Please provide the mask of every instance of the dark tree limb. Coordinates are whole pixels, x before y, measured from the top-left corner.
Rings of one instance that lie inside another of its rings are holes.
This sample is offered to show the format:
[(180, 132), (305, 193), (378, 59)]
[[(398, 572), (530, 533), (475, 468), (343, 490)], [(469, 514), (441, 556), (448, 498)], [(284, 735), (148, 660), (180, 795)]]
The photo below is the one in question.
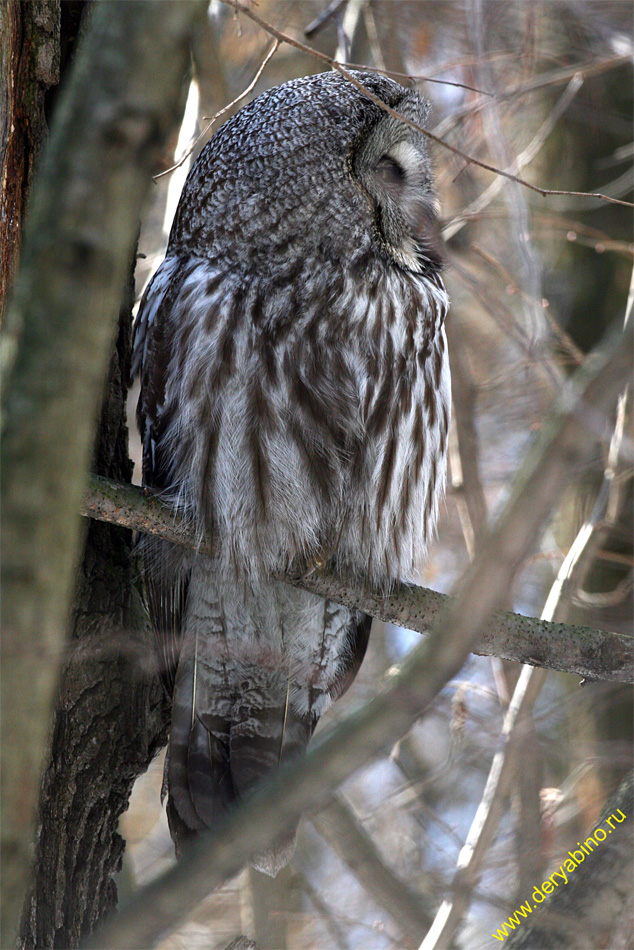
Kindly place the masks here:
[[(145, 632), (145, 614), (135, 581), (138, 570), (132, 555), (132, 533), (93, 521), (88, 529), (71, 629), (70, 658), (62, 677), (51, 740), (50, 759), (46, 769), (40, 799), (34, 882), (24, 906), (18, 945), (22, 948), (72, 948), (95, 927), (105, 914), (116, 906), (117, 892), (114, 876), (120, 869), (124, 843), (118, 832), (119, 817), (125, 811), (135, 777), (146, 770), (152, 757), (166, 741), (169, 718), (168, 704), (151, 664), (138, 662), (149, 650)], [(121, 312), (118, 338), (113, 352), (101, 415), (93, 466), (102, 473), (124, 479), (131, 477), (125, 409), (131, 350), (131, 332), (134, 286), (131, 272), (127, 300)]]
[(19, 896), (26, 888), (33, 821), (51, 702), (64, 643), (82, 526), (76, 512), (83, 492), (94, 436), (94, 427), (123, 288), (136, 237), (140, 212), (162, 145), (178, 121), (190, 32), (207, 5), (201, 2), (161, 4), (160, 17), (153, 2), (95, 4), (93, 24), (78, 55), (71, 79), (57, 106), (55, 122), (30, 205), (18, 279), (5, 321), (1, 358), (6, 397), (3, 402), (2, 555), (2, 820), (3, 876), (2, 938), (6, 946), (15, 925)]
[[(634, 641), (627, 636), (578, 625), (551, 622), (499, 610), (492, 615), (474, 650), (477, 654), (496, 656), (522, 663), (576, 674), (584, 678), (629, 682), (634, 680)], [(448, 596), (422, 587), (401, 586), (387, 596), (363, 587), (358, 580), (321, 571), (306, 575), (280, 576), (288, 583), (379, 618), (421, 633), (427, 633), (449, 603)], [(85, 516), (158, 536), (213, 556), (213, 542), (208, 538), (200, 545), (198, 536), (180, 515), (155, 496), (136, 486), (121, 484), (93, 475), (81, 508)]]
[[(578, 928), (582, 924), (588, 937), (592, 932), (601, 935), (599, 944), (592, 942), (593, 946), (615, 946), (609, 939), (623, 922), (622, 917), (631, 903), (632, 877), (632, 862), (634, 855), (634, 774), (630, 773), (603, 810), (600, 820), (592, 830), (592, 834), (600, 827), (607, 835), (595, 848), (591, 845), (577, 868), (571, 873), (565, 887), (557, 888), (539, 907), (535, 905), (536, 915), (512, 935), (505, 945), (511, 950), (564, 950), (577, 944), (570, 940), (579, 937)], [(613, 821), (613, 830), (605, 820), (620, 809), (619, 822)], [(631, 919), (626, 928), (631, 938)], [(621, 824), (620, 814), (626, 817)]]
[(215, 830), (196, 841), (176, 866), (142, 890), (87, 945), (94, 947), (148, 948), (165, 931), (173, 927), (198, 901), (239, 870), (248, 859), (268, 848), (306, 811), (316, 811), (334, 789), (366, 761), (400, 738), (423, 713), (444, 685), (460, 670), (494, 607), (509, 588), (523, 562), (533, 548), (543, 524), (573, 474), (588, 458), (591, 450), (586, 429), (588, 416), (609, 414), (631, 370), (632, 326), (623, 334), (613, 334), (607, 345), (594, 352), (567, 386), (515, 480), (513, 491), (504, 511), (458, 585), (458, 593), (433, 628), (429, 637), (409, 655), (381, 693), (317, 740), (305, 758), (283, 766)]

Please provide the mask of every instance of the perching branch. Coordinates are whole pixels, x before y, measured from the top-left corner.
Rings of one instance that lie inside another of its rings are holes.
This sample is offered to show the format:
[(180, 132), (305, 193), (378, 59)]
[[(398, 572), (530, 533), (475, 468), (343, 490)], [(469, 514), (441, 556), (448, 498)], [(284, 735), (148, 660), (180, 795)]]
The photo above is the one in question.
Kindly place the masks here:
[[(634, 681), (634, 642), (626, 636), (577, 625), (556, 623), (502, 611), (493, 614), (474, 652), (579, 675), (584, 678), (629, 682)], [(357, 581), (324, 570), (306, 575), (279, 576), (294, 586), (423, 634), (427, 633), (451, 600), (445, 595), (426, 588), (402, 585), (387, 596), (360, 586)], [(93, 475), (81, 509), (82, 515), (160, 537), (213, 557), (213, 542), (208, 538), (200, 544), (198, 535), (184, 519), (159, 498), (138, 487), (113, 481)]]
[(614, 403), (631, 371), (632, 332), (631, 323), (623, 334), (612, 335), (607, 345), (595, 351), (566, 387), (519, 472), (504, 511), (457, 586), (456, 592), (427, 638), (407, 658), (382, 692), (318, 739), (303, 759), (283, 765), (218, 827), (195, 842), (178, 865), (141, 890), (88, 945), (92, 947), (148, 948), (206, 895), (239, 870), (247, 860), (271, 846), (305, 812), (316, 811), (332, 791), (363, 764), (402, 736), (424, 713), (438, 693), (457, 672), (476, 645), (495, 605), (507, 593), (525, 558), (530, 554), (544, 523), (575, 471), (589, 460), (593, 441), (588, 439), (585, 418), (590, 411), (604, 415), (613, 411)]
[[(545, 682), (545, 671), (524, 667), (516, 685), (502, 728), (503, 744), (493, 759), (481, 801), (460, 854), (451, 887), (452, 897), (444, 901), (438, 911), (432, 927), (419, 950), (447, 950), (451, 945), (456, 931), (470, 903), (472, 894), (480, 879), (482, 863), (490, 846), (495, 839), (512, 779), (517, 769), (521, 745), (529, 717)], [(583, 525), (562, 564), (545, 604), (542, 617), (551, 618), (565, 609), (568, 591), (598, 526), (604, 520), (608, 495), (607, 491), (601, 490), (589, 521)]]
[[(517, 771), (522, 744), (529, 722), (529, 718), (545, 681), (546, 672), (525, 666), (521, 673), (504, 719), (502, 734), (504, 740), (491, 765), (483, 795), (464, 844), (460, 852), (451, 885), (451, 895), (445, 899), (438, 910), (433, 924), (419, 950), (446, 950), (453, 944), (455, 934), (471, 902), (472, 894), (480, 879), (482, 864), (497, 833), (513, 778)], [(608, 484), (613, 474), (606, 471), (603, 484), (590, 519), (583, 525), (562, 564), (545, 604), (541, 619), (550, 621), (556, 616), (565, 617), (566, 595), (596, 529), (605, 520), (608, 495)], [(619, 455), (622, 433), (618, 428), (612, 440), (610, 456), (616, 459)], [(625, 320), (627, 325), (632, 303), (633, 275)]]

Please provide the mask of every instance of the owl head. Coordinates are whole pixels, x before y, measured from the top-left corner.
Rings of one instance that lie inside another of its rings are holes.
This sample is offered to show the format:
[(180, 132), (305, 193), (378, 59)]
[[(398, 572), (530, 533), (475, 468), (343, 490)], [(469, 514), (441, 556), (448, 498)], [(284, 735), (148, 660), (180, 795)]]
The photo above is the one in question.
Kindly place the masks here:
[[(340, 260), (350, 263), (379, 258), (408, 270), (426, 273), (440, 269), (430, 164), (424, 135), (380, 107), (338, 72), (329, 72), (294, 80), (264, 93), (227, 121), (204, 148), (188, 178), (172, 230), (168, 255), (184, 253), (207, 258), (220, 264), (270, 268), (291, 258)], [(421, 127), (428, 116), (428, 105), (417, 92), (379, 75), (356, 72), (351, 75), (392, 109)]]

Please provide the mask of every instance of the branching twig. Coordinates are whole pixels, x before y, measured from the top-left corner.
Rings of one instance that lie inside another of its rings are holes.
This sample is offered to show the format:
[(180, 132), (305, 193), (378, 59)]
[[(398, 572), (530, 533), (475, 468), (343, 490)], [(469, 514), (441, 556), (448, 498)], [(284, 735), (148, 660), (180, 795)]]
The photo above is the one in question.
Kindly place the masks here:
[(533, 184), (511, 173), (479, 160), (447, 142), (387, 105), (383, 100), (368, 89), (340, 64), (326, 54), (314, 49), (283, 32), (264, 20), (238, 0), (221, 0), (225, 4), (242, 13), (278, 40), (294, 47), (326, 64), (337, 71), (381, 109), (469, 163), (502, 176), (523, 186), (543, 196), (560, 195), (596, 198), (628, 207), (634, 207), (633, 203), (603, 194), (543, 188)]
[[(549, 307), (543, 302), (539, 302), (543, 308), (549, 326), (566, 354), (573, 364), (579, 366), (583, 361), (584, 355), (582, 350), (578, 347), (570, 336), (549, 313)], [(472, 244), (471, 251), (483, 260), (494, 269), (499, 276), (506, 282), (507, 289), (511, 288), (515, 292), (522, 294), (526, 299), (528, 295), (518, 285), (513, 275), (506, 269), (502, 263), (478, 245)], [(532, 300), (533, 305), (537, 305), (538, 301)]]
[(193, 152), (198, 144), (207, 134), (218, 118), (225, 114), (245, 98), (252, 91), (266, 66), (278, 48), (279, 46), (279, 40), (275, 39), (252, 80), (242, 93), (218, 111), (212, 117), (207, 117), (209, 121), (177, 162), (153, 177), (154, 181), (174, 171), (181, 166)]
[(390, 77), (394, 77), (398, 79), (404, 79), (414, 82), (426, 82), (460, 88), (477, 93), (486, 97), (493, 98), (494, 94), (480, 88), (453, 80), (443, 80), (426, 75), (416, 74), (416, 75), (405, 72), (372, 66), (365, 64), (346, 62), (340, 64), (347, 69), (354, 69), (359, 71), (374, 72)]
[[(556, 70), (542, 74), (533, 81), (529, 83), (504, 92), (498, 92), (495, 96), (496, 102), (505, 102), (538, 89), (569, 81), (576, 74), (584, 78), (595, 75), (631, 61), (631, 56), (624, 55), (606, 59), (599, 62), (587, 63), (578, 63), (560, 70)], [(445, 135), (455, 127), (459, 120), (467, 116), (473, 116), (489, 105), (486, 100), (467, 101), (461, 106), (456, 108), (436, 126), (435, 132), (439, 135)], [(443, 66), (440, 71), (450, 70), (457, 65), (473, 65), (493, 60), (482, 51), (475, 60), (471, 58)]]
[[(564, 113), (582, 86), (582, 78), (575, 74), (561, 96), (528, 145), (517, 157), (510, 167), (514, 172), (519, 171), (529, 163), (537, 155), (558, 121)], [(480, 212), (486, 208), (501, 190), (503, 183), (499, 177), (477, 198), (464, 209), (464, 213), (459, 213), (441, 229), (445, 240), (449, 240), (464, 227), (467, 217)]]
[(516, 754), (521, 736), (521, 725), (533, 706), (538, 696), (546, 674), (544, 670), (535, 670), (525, 665), (516, 686), (502, 727), (502, 747), (493, 760), (483, 795), (464, 845), (459, 854), (456, 871), (451, 884), (452, 897), (441, 904), (432, 927), (421, 945), (420, 950), (446, 950), (451, 944), (452, 939), (469, 905), (473, 891), (479, 881), (482, 862), (496, 834), (510, 788), (516, 762)]
[(594, 352), (566, 389), (521, 468), (504, 512), (460, 581), (458, 595), (434, 626), (429, 638), (416, 648), (381, 693), (317, 740), (304, 759), (281, 766), (250, 798), (211, 833), (194, 842), (179, 864), (138, 893), (110, 924), (97, 933), (88, 946), (144, 948), (177, 922), (204, 896), (239, 870), (249, 858), (267, 849), (306, 811), (315, 810), (339, 784), (368, 760), (403, 735), (428, 707), (436, 695), (457, 672), (476, 643), (493, 607), (510, 587), (526, 556), (531, 552), (543, 524), (577, 467), (587, 461), (592, 450), (581, 416), (591, 407), (596, 412), (609, 413), (631, 370), (632, 331), (629, 325), (624, 335), (612, 336), (608, 345)]

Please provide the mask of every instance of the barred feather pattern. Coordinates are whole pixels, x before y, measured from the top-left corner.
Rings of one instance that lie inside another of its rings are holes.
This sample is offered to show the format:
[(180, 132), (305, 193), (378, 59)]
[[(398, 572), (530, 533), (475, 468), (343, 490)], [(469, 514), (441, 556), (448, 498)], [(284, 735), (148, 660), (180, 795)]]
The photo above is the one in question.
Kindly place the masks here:
[[(349, 686), (363, 658), (369, 634), (369, 617), (272, 580), (274, 573), (327, 563), (385, 589), (400, 580), (415, 580), (434, 527), (444, 482), (451, 387), (444, 326), (448, 302), (432, 247), (406, 233), (395, 251), (399, 218), (389, 195), (374, 201), (366, 170), (397, 139), (391, 154), (421, 164), (410, 199), (400, 198), (404, 219), (418, 235), (431, 201), (426, 155), (420, 133), (404, 132), (333, 73), (290, 83), (258, 99), (218, 132), (189, 175), (165, 259), (144, 294), (136, 327), (134, 365), (142, 380), (138, 417), (143, 442), (144, 480), (184, 513), (201, 532), (211, 532), (218, 552), (214, 561), (152, 540), (144, 542), (150, 609), (164, 661), (163, 677), (174, 698), (167, 776), (168, 816), (177, 847), (219, 818), (283, 760), (303, 753), (321, 714)], [(292, 200), (279, 197), (287, 216), (262, 205), (261, 191), (229, 164), (232, 146), (248, 133), (251, 150), (262, 135), (280, 187), (307, 126), (287, 132), (296, 105), (336, 124), (341, 155), (327, 142), (313, 168), (308, 194), (305, 167), (292, 180)], [(425, 108), (418, 96), (381, 77), (362, 78), (388, 102), (424, 121)], [(297, 205), (308, 221), (328, 204), (333, 236), (288, 230)], [(256, 866), (272, 874), (289, 859), (293, 834), (256, 860)], [(227, 244), (227, 220), (242, 214), (242, 241)], [(266, 229), (254, 229), (252, 215), (254, 186)], [(330, 194), (335, 177), (347, 202), (343, 215)], [(355, 213), (353, 242), (346, 231)], [(341, 99), (341, 114), (330, 115)]]

